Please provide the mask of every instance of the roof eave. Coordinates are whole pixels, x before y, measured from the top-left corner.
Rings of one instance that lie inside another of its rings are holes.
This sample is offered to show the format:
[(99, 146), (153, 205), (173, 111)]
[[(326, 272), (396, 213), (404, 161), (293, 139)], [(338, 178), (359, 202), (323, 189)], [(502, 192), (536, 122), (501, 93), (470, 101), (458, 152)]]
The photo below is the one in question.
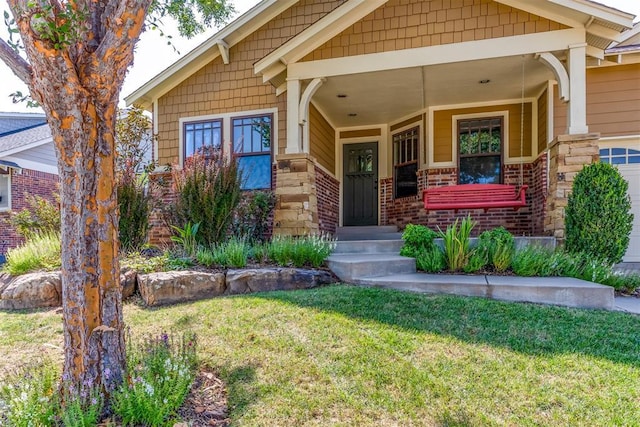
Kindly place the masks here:
[(236, 44), (297, 2), (299, 0), (262, 0), (262, 1), (215, 34), (129, 95), (124, 98), (127, 105), (139, 105), (144, 108), (149, 108), (153, 101), (161, 96), (183, 81), (195, 72), (219, 56), (220, 52), (219, 44), (223, 42), (230, 47)]

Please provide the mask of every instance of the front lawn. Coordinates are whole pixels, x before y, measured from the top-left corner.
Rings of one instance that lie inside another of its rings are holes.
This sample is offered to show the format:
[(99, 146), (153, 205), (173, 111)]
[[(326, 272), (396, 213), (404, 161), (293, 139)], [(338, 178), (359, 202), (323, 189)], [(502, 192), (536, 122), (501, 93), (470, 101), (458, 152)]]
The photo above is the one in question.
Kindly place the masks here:
[[(125, 319), (136, 335), (165, 330), (193, 330), (199, 337), (201, 359), (226, 382), (232, 425), (271, 426), (322, 425), (640, 425), (640, 317), (619, 313), (536, 306), (448, 296), (432, 296), (347, 286), (335, 286), (307, 291), (279, 292), (216, 299), (151, 310), (130, 303), (125, 306)], [(53, 312), (0, 313), (0, 371), (22, 360), (39, 359), (44, 351), (59, 357), (62, 343), (60, 315)]]

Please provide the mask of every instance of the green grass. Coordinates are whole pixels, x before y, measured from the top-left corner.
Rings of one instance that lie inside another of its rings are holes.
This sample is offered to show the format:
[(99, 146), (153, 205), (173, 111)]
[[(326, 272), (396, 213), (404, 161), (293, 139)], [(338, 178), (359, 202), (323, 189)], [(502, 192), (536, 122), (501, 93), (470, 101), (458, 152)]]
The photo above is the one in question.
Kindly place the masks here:
[[(352, 426), (421, 425), (447, 426), (462, 425), (583, 425), (640, 425), (640, 317), (622, 313), (537, 306), (449, 296), (430, 296), (367, 288), (336, 286), (306, 291), (282, 292), (223, 298), (151, 310), (131, 304), (125, 305), (125, 319), (136, 335), (165, 330), (192, 330), (198, 334), (201, 361), (217, 371), (226, 384), (233, 426), (347, 425)], [(61, 346), (60, 316), (52, 312), (18, 313), (0, 312), (0, 353), (9, 357), (0, 359), (0, 370), (13, 365), (19, 360), (38, 359), (44, 343)]]

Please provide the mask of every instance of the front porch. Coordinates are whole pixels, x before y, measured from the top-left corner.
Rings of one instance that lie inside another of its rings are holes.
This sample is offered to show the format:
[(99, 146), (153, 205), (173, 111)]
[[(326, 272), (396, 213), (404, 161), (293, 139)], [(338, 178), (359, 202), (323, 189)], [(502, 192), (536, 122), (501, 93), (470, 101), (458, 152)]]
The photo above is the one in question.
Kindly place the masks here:
[[(276, 157), (276, 206), (274, 233), (293, 235), (319, 231), (334, 234), (338, 226), (393, 225), (401, 228), (410, 223), (444, 228), (458, 218), (470, 215), (478, 224), (475, 233), (503, 225), (516, 236), (564, 235), (563, 210), (573, 177), (582, 166), (598, 160), (598, 135), (588, 133), (585, 110), (585, 66), (587, 45), (580, 42), (585, 36), (573, 30), (558, 30), (554, 36), (546, 33), (517, 36), (507, 45), (503, 39), (464, 42), (455, 47), (435, 46), (372, 54), (348, 57), (304, 61), (290, 64), (286, 71), (286, 83), (278, 90), (287, 91), (286, 153)], [(517, 210), (509, 208), (425, 211), (422, 201), (422, 191), (429, 188), (464, 183), (499, 183), (520, 187), (527, 185), (526, 206)], [(293, 163), (306, 165), (291, 169)], [(458, 48), (467, 53), (465, 60)], [(557, 113), (566, 109), (566, 117)]]

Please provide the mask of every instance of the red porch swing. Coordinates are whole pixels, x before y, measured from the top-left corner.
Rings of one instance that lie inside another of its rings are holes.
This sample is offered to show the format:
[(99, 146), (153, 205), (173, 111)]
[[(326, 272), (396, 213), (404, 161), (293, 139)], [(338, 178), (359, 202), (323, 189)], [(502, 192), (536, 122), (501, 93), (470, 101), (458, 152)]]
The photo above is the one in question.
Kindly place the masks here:
[(423, 202), (426, 210), (452, 210), (456, 212), (460, 209), (482, 209), (486, 212), (492, 208), (499, 208), (512, 207), (515, 211), (526, 205), (525, 192), (529, 186), (523, 184), (523, 165), (522, 161), (524, 132), (524, 106), (525, 60), (523, 55), (522, 66), (520, 145), (520, 189), (513, 185), (501, 184), (465, 184), (435, 187), (423, 190)]

